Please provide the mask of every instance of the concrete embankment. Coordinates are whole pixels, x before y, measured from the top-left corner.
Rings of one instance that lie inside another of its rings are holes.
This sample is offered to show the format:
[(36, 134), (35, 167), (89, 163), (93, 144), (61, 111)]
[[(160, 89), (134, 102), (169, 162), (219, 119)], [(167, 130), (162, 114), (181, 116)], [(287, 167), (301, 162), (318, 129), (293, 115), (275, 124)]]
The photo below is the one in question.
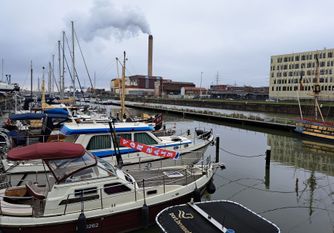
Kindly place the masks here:
[[(282, 114), (292, 114), (299, 115), (299, 107), (297, 102), (273, 102), (241, 100), (235, 100), (227, 101), (229, 100), (195, 99), (169, 99), (147, 98), (135, 98), (127, 97), (128, 102), (129, 101), (166, 104), (185, 106), (203, 107), (208, 108), (237, 110), (255, 112), (279, 113)], [(334, 116), (334, 107), (333, 103), (326, 102), (321, 105), (322, 112), (325, 116)], [(311, 101), (307, 103), (302, 103), (302, 110), (304, 116), (312, 116), (314, 112), (314, 106)]]

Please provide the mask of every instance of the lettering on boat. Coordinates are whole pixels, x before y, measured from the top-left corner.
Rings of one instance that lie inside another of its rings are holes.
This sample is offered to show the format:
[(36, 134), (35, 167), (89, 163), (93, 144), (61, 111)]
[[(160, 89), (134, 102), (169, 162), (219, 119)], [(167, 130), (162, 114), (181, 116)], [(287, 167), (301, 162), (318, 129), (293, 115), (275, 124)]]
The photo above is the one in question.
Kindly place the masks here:
[(92, 224), (87, 224), (86, 227), (86, 229), (91, 229), (98, 228), (99, 227), (99, 223), (90, 223)]

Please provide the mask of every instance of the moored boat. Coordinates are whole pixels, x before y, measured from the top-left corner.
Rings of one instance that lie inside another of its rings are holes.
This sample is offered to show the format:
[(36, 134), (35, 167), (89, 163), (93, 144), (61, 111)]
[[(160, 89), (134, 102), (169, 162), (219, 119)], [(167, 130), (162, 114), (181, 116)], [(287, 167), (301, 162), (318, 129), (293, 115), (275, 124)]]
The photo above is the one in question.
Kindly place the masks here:
[(201, 232), (212, 233), (220, 232), (229, 233), (279, 233), (280, 229), (273, 223), (238, 203), (226, 200), (216, 200), (212, 201), (192, 203), (183, 204), (169, 207), (161, 211), (156, 217), (156, 221), (162, 232), (185, 233), (183, 232), (203, 233)]
[(35, 183), (29, 182), (16, 187), (8, 187), (0, 190), (0, 228), (4, 233), (11, 232), (60, 232), (64, 233), (81, 232), (125, 232), (145, 227), (153, 223), (157, 213), (168, 206), (187, 202), (192, 198), (198, 199), (210, 182), (219, 164), (215, 163), (187, 166), (167, 167), (147, 170), (143, 171), (139, 170), (123, 171), (100, 159), (85, 150), (82, 145), (65, 142), (54, 142), (50, 143), (39, 143), (20, 148), (15, 148), (8, 153), (8, 159), (16, 161), (35, 159), (41, 159), (51, 172), (46, 174), (45, 181)]
[[(334, 122), (326, 122), (321, 110), (318, 100), (321, 96), (320, 94), (324, 87), (320, 85), (319, 70), (319, 61), (317, 53), (315, 56), (316, 62), (315, 78), (311, 80), (313, 80), (313, 85), (311, 89), (314, 100), (314, 119), (307, 119), (303, 117), (302, 109), (300, 104), (299, 93), (297, 97), (299, 105), (300, 115), (301, 119), (296, 122), (296, 126), (294, 131), (302, 135), (302, 136), (306, 136), (311, 137), (316, 139), (325, 140), (332, 142), (334, 141)], [(303, 76), (303, 71), (301, 71), (300, 85), (298, 91), (304, 89), (302, 84)]]

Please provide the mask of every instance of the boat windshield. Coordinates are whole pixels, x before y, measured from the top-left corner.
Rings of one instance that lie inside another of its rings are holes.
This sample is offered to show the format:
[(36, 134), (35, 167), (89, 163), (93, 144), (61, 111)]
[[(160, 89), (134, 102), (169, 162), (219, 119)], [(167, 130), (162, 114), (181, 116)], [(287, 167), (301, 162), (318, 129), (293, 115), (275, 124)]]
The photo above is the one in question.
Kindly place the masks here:
[(113, 175), (114, 175), (118, 174), (116, 172), (116, 168), (108, 162), (98, 157), (96, 157), (98, 162), (98, 166), (104, 170), (107, 171)]
[(83, 156), (76, 158), (65, 159), (51, 160), (47, 160), (46, 162), (54, 175), (58, 182), (61, 181), (75, 173), (92, 166), (96, 164), (97, 162), (96, 158), (92, 155), (86, 152)]
[(69, 135), (65, 136), (64, 140), (62, 141), (67, 142), (71, 142), (75, 143), (79, 135), (73, 134), (74, 135)]

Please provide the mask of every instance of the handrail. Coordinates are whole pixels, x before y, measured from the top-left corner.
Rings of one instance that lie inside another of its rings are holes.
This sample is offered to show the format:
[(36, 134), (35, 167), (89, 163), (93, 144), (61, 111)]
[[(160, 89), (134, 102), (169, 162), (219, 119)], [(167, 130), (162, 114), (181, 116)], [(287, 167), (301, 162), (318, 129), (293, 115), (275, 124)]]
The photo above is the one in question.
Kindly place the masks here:
[[(128, 182), (119, 184), (112, 187), (122, 186), (125, 184), (135, 187), (133, 189), (126, 192), (115, 193), (111, 195), (107, 195), (105, 192), (105, 187), (101, 187), (97, 188), (97, 192), (86, 194), (85, 193), (83, 197), (91, 201), (96, 201), (101, 204), (94, 206), (89, 210), (96, 209), (104, 209), (104, 200), (110, 200), (124, 197), (125, 194), (129, 198), (133, 198), (133, 202), (146, 202), (147, 194), (151, 189), (156, 190), (157, 186), (151, 186), (150, 183), (153, 182), (160, 182), (160, 192), (166, 193), (166, 186), (169, 185), (176, 184), (181, 181), (187, 185), (195, 181), (194, 177), (195, 173), (193, 169), (195, 167), (189, 165), (188, 168), (176, 170), (174, 170), (179, 172), (183, 175), (179, 178), (173, 179), (172, 180), (166, 179), (165, 175), (143, 179), (139, 184), (142, 182), (142, 187), (138, 188), (137, 187), (136, 183)], [(64, 216), (68, 211), (68, 204), (71, 204), (70, 197), (76, 197), (74, 192), (70, 194), (68, 194), (64, 202), (64, 209), (62, 213)], [(207, 164), (209, 166), (211, 162), (209, 157), (207, 160), (201, 160), (200, 168), (201, 168), (203, 172), (208, 170)], [(78, 212), (78, 213), (82, 210), (79, 208), (70, 211)], [(87, 208), (91, 208), (86, 204), (83, 208), (83, 212)], [(35, 211), (33, 214), (38, 217), (38, 210), (35, 214)], [(83, 201), (84, 203), (85, 201), (81, 199), (81, 202), (75, 202), (79, 204)], [(94, 198), (97, 194), (99, 198)], [(149, 195), (158, 195), (159, 193), (154, 194)], [(22, 197), (18, 197), (18, 199), (22, 199)], [(34, 209), (34, 205), (30, 206)], [(26, 197), (27, 199), (32, 197)], [(53, 211), (49, 209), (48, 211)]]

